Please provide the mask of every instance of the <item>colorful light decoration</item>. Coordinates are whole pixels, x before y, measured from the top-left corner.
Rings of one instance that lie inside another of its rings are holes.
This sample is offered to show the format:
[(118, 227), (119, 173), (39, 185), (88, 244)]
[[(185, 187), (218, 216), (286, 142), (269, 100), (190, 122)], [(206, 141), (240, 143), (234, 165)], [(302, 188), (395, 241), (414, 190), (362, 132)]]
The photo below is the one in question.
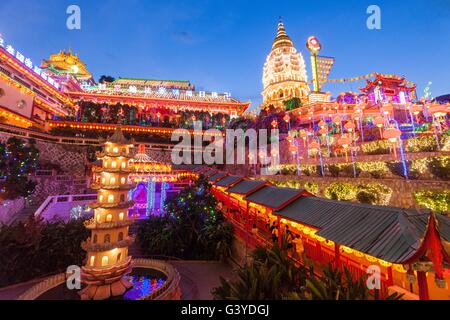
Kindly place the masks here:
[(344, 150), (346, 159), (346, 162), (348, 162), (348, 156), (347, 151), (349, 147), (352, 143), (352, 140), (349, 138), (345, 136), (341, 136), (343, 137), (339, 138), (338, 143)]
[(275, 118), (271, 123), (273, 129), (277, 128), (278, 124), (278, 122)]
[(320, 87), (318, 69), (318, 55), (321, 49), (321, 45), (318, 39), (314, 36), (310, 36), (307, 41), (306, 47), (307, 47), (310, 52), (311, 56), (311, 62), (313, 77), (314, 88), (314, 92), (320, 92)]
[(352, 122), (354, 121), (348, 121), (344, 126), (345, 130), (349, 132), (350, 133), (352, 133), (355, 129), (356, 127), (354, 123)]
[(148, 180), (147, 189), (147, 197), (146, 216), (149, 218), (154, 209), (155, 203), (155, 179), (152, 178)]
[(159, 210), (161, 215), (164, 211), (164, 206), (166, 201), (167, 195), (167, 189), (169, 188), (169, 184), (167, 182), (163, 182), (161, 186), (161, 191), (160, 206)]
[[(116, 125), (108, 124), (90, 123), (92, 124), (81, 124), (77, 122), (59, 121), (49, 121), (49, 127), (69, 127), (74, 129), (87, 130), (98, 130), (111, 131), (115, 130)], [(145, 127), (138, 126), (126, 125), (122, 125), (122, 131), (140, 133), (148, 133), (167, 134), (171, 134), (178, 129), (174, 128)], [(219, 133), (215, 131), (214, 132), (208, 131), (188, 130), (191, 134), (195, 135), (216, 136), (222, 136), (225, 135), (221, 132)]]
[(388, 140), (393, 146), (394, 156), (397, 157), (396, 146), (398, 139), (401, 135), (401, 131), (398, 129), (394, 127), (389, 127), (389, 128), (385, 130), (383, 135), (384, 139)]

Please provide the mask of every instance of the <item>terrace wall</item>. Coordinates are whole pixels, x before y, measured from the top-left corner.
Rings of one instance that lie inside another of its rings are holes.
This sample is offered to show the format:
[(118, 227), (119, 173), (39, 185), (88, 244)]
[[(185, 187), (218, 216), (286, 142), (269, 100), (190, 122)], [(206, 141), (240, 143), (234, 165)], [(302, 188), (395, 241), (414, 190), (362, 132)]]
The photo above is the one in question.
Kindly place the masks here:
[(262, 179), (282, 182), (295, 180), (299, 181), (303, 184), (307, 182), (313, 182), (318, 184), (320, 189), (320, 194), (323, 194), (324, 189), (333, 182), (343, 182), (353, 184), (357, 183), (362, 184), (379, 183), (390, 187), (393, 191), (390, 203), (392, 206), (408, 208), (419, 208), (419, 206), (413, 197), (412, 193), (415, 191), (430, 190), (439, 190), (450, 189), (450, 181), (430, 180), (416, 180), (394, 179), (385, 179), (363, 178), (353, 179), (355, 178), (336, 178), (330, 177), (282, 176), (275, 175), (277, 176), (260, 176)]

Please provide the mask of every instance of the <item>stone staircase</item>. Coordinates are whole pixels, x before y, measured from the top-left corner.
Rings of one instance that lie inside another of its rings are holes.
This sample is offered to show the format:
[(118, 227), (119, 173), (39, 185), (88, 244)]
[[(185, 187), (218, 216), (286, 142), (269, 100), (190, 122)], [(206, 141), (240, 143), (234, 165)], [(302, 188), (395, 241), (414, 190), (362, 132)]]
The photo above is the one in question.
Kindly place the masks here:
[(23, 222), (21, 223), (26, 223), (30, 217), (32, 217), (39, 207), (41, 205), (37, 205), (35, 204), (28, 207), (26, 207), (20, 211), (15, 215), (12, 218), (9, 222), (8, 224), (11, 225), (13, 224)]

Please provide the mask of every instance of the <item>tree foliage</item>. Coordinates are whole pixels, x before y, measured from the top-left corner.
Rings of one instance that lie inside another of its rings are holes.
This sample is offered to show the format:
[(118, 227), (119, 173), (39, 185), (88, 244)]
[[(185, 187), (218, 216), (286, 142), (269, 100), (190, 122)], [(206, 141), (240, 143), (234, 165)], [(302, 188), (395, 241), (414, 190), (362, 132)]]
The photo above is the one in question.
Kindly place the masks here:
[(28, 197), (33, 193), (37, 183), (29, 179), (29, 175), (33, 173), (37, 168), (38, 165), (39, 151), (36, 146), (35, 140), (31, 139), (26, 143), (22, 140), (12, 136), (5, 144), (0, 143), (0, 176), (4, 178), (0, 183), (0, 188), (3, 199), (15, 199), (21, 197)]
[(139, 225), (137, 239), (142, 251), (147, 255), (163, 255), (186, 259), (198, 259), (215, 260), (226, 259), (230, 254), (233, 237), (233, 227), (225, 219), (221, 212), (217, 207), (217, 202), (210, 189), (210, 185), (203, 179), (199, 179), (194, 185), (183, 190), (178, 196), (167, 201), (165, 207), (167, 214), (166, 216), (150, 218)]
[(65, 271), (68, 266), (73, 265), (82, 265), (85, 254), (81, 247), (81, 242), (85, 240), (89, 235), (88, 231), (84, 226), (84, 221), (80, 220), (72, 221), (68, 223), (60, 222), (45, 223), (40, 220), (31, 219), (25, 223), (21, 223), (10, 226), (4, 225), (0, 226), (0, 287), (30, 280), (34, 278)]
[[(317, 275), (312, 267), (297, 266), (286, 253), (285, 246), (281, 250), (277, 245), (272, 248), (257, 248), (254, 253), (252, 263), (238, 270), (238, 278), (234, 281), (227, 281), (221, 277), (221, 285), (213, 290), (214, 298), (218, 300), (332, 300), (368, 300), (379, 299), (379, 291), (371, 292), (366, 285), (366, 277), (356, 278), (345, 268), (341, 271), (332, 267), (333, 265), (321, 266), (321, 275)], [(402, 298), (401, 296), (394, 294), (384, 298), (389, 300)]]

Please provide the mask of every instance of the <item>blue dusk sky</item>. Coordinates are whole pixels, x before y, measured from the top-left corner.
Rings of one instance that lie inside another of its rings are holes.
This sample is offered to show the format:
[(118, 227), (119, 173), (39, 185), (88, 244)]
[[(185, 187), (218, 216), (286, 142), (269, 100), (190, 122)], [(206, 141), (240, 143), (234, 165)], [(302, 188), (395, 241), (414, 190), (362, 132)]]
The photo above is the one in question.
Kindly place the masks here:
[[(72, 48), (88, 66), (96, 80), (103, 74), (119, 77), (189, 80), (200, 90), (228, 92), (242, 101), (251, 100), (255, 108), (261, 101), (262, 81), (262, 68), (276, 33), (278, 17), (282, 16), (287, 32), (305, 58), (309, 78), (311, 74), (309, 58), (305, 45), (307, 37), (315, 34), (323, 44), (322, 55), (336, 57), (336, 63), (330, 75), (332, 79), (359, 76), (375, 72), (400, 74), (417, 84), (420, 97), (428, 82), (432, 82), (431, 91), (434, 96), (450, 93), (450, 0), (368, 1), (364, 0), (320, 1), (268, 1), (244, 0), (240, 1), (128, 0), (87, 1), (83, 0), (1, 0), (0, 5), (0, 32), (6, 41), (37, 62), (62, 49)], [(81, 30), (67, 30), (66, 25), (66, 9), (71, 3), (81, 7)], [(376, 3), (381, 9), (381, 30), (370, 30), (366, 27), (367, 7)], [(363, 86), (362, 82), (326, 85), (324, 90), (337, 94), (343, 91), (354, 91)]]

